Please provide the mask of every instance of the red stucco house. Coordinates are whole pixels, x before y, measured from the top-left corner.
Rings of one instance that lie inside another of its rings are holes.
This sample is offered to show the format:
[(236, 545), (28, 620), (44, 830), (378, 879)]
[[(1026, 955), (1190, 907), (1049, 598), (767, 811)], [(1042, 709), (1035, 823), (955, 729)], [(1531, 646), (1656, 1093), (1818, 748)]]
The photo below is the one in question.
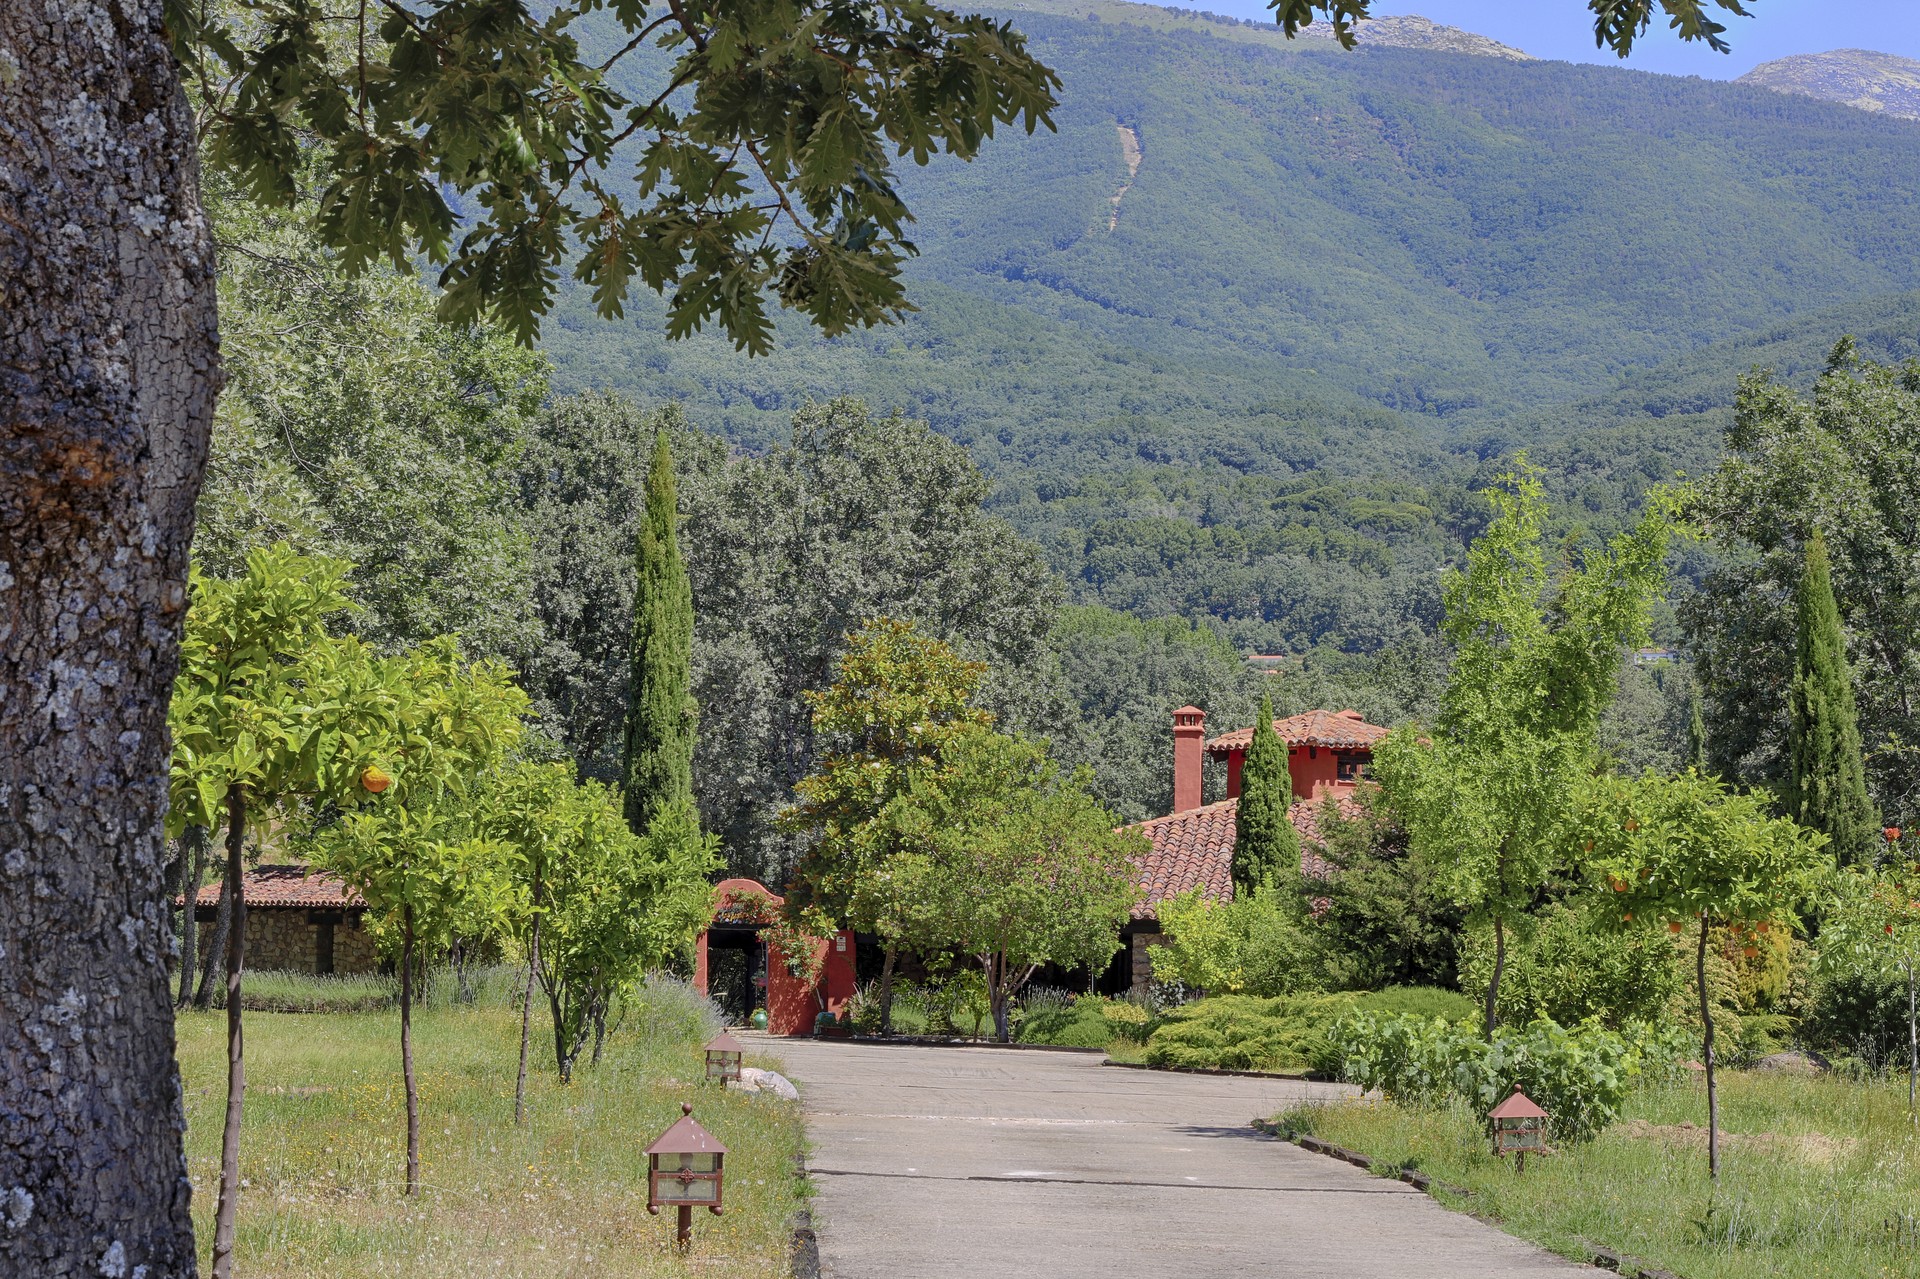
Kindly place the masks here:
[[(1252, 727), (1240, 728), (1209, 741), (1205, 738), (1205, 711), (1191, 705), (1174, 710), (1174, 812), (1135, 825), (1151, 845), (1140, 866), (1143, 898), (1124, 932), (1133, 987), (1142, 988), (1152, 979), (1147, 949), (1162, 936), (1157, 918), (1158, 903), (1198, 886), (1209, 897), (1225, 900), (1232, 896), (1230, 869), (1242, 767), (1254, 733)], [(1294, 798), (1288, 815), (1301, 839), (1303, 874), (1323, 879), (1330, 868), (1320, 855), (1320, 833), (1317, 820), (1321, 804), (1331, 797), (1344, 812), (1352, 808), (1351, 794), (1365, 782), (1374, 747), (1390, 730), (1367, 722), (1356, 710), (1316, 710), (1274, 721), (1274, 731), (1286, 745)], [(1226, 763), (1227, 799), (1202, 805), (1202, 771), (1206, 757)]]

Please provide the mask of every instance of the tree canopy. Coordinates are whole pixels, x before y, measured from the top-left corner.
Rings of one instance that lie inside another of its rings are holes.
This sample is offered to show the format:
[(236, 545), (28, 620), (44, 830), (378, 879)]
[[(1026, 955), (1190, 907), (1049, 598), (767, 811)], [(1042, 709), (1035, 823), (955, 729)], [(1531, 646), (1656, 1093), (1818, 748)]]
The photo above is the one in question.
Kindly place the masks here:
[[(1000, 124), (1048, 125), (1058, 82), (1010, 25), (912, 0), (857, 7), (785, 0), (605, 5), (589, 0), (536, 11), (492, 0), (357, 4), (334, 0), (235, 0), (225, 7), (170, 0), (164, 6), (175, 52), (198, 89), (208, 153), (264, 204), (292, 202), (310, 138), (322, 153), (316, 228), (351, 270), (384, 258), (403, 268), (418, 256), (441, 265), (442, 315), (462, 321), (493, 313), (525, 341), (534, 337), (569, 260), (604, 315), (618, 316), (633, 285), (672, 296), (669, 333), (684, 336), (715, 320), (740, 348), (764, 353), (772, 339), (768, 294), (831, 333), (896, 317), (908, 308), (898, 275), (914, 244), (904, 234), (911, 215), (892, 185), (892, 157), (973, 156)], [(647, 90), (623, 93), (612, 74), (628, 58), (649, 60)], [(582, 32), (600, 26), (616, 46), (606, 58), (583, 53)]]

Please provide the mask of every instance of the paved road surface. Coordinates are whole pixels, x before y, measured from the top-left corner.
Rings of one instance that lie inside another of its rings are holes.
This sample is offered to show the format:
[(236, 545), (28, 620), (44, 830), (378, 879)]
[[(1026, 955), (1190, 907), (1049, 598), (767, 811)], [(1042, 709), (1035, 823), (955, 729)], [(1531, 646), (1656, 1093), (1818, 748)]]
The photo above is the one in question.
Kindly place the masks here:
[(1338, 1095), (1337, 1086), (1289, 1081), (1151, 1073), (1100, 1066), (1097, 1055), (764, 1040), (800, 1087), (808, 1115), (823, 1270), (829, 1279), (1202, 1279), (1242, 1276), (1283, 1279), (1564, 1279), (1593, 1273), (1440, 1206), (1418, 1191), (1252, 1132), (1248, 1122), (1303, 1098)]

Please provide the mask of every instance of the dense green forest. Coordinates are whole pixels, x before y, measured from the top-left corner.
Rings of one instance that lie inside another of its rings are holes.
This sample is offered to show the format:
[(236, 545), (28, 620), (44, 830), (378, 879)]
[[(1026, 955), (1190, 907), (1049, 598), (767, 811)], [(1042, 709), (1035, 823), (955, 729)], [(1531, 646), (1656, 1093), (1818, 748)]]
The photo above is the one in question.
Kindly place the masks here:
[[(772, 357), (748, 361), (715, 334), (667, 343), (660, 302), (641, 300), (618, 322), (597, 318), (584, 291), (565, 294), (545, 341), (557, 390), (617, 389), (643, 405), (679, 402), (695, 424), (757, 452), (782, 441), (798, 408), (844, 394), (921, 419), (967, 448), (995, 486), (987, 506), (1040, 545), (1074, 600), (1144, 616), (1206, 619), (1240, 649), (1372, 655), (1432, 629), (1438, 568), (1456, 560), (1484, 514), (1473, 494), (1517, 448), (1544, 466), (1564, 532), (1611, 532), (1656, 483), (1713, 468), (1741, 373), (1766, 364), (1805, 389), (1837, 336), (1853, 332), (1872, 358), (1904, 358), (1920, 328), (1920, 205), (1909, 199), (1920, 127), (1743, 86), (1575, 65), (1285, 40), (1262, 26), (1213, 23), (1123, 4), (1041, 0), (1009, 12), (1065, 81), (1057, 133), (1004, 139), (973, 165), (938, 163), (900, 174), (922, 252), (909, 271), (919, 312), (902, 325), (828, 340), (787, 321)], [(1683, 545), (1673, 565), (1683, 587), (1711, 571), (1708, 551)], [(1132, 173), (1122, 127), (1138, 142)], [(1679, 635), (1663, 609), (1661, 638)]]

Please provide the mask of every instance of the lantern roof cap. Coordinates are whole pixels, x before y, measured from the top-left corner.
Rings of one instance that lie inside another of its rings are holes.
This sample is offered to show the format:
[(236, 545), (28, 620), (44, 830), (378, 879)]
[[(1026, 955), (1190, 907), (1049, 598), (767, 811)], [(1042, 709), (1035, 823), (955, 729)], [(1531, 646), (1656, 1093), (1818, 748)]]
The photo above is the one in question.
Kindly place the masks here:
[(711, 1052), (719, 1052), (740, 1053), (744, 1052), (744, 1045), (724, 1030), (704, 1045), (704, 1051)]
[(1545, 1118), (1547, 1113), (1517, 1088), (1512, 1094), (1489, 1113), (1489, 1118), (1496, 1120), (1504, 1119)]
[(658, 1154), (726, 1154), (728, 1148), (692, 1118), (690, 1104), (682, 1103), (683, 1116), (645, 1149), (644, 1153), (650, 1156)]

